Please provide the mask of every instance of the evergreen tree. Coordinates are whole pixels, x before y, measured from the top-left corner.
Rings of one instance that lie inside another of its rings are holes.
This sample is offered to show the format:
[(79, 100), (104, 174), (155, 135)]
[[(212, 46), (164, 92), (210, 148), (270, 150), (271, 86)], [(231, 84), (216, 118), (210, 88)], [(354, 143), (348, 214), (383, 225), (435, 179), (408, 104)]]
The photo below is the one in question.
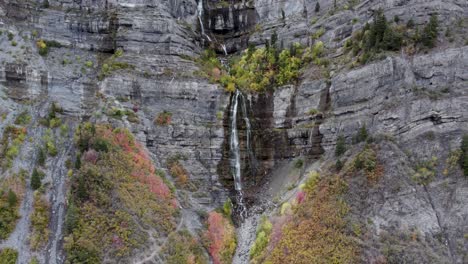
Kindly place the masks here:
[(36, 190), (40, 188), (41, 186), (41, 178), (39, 173), (36, 167), (33, 171), (31, 181), (31, 188), (34, 190)]
[(72, 233), (73, 229), (75, 228), (78, 222), (78, 209), (73, 201), (71, 201), (69, 206), (67, 210), (65, 221), (65, 227), (68, 234)]
[(435, 46), (435, 42), (437, 38), (438, 32), (438, 21), (437, 16), (433, 14), (430, 19), (429, 23), (424, 27), (423, 32), (422, 38), (421, 38), (423, 45), (429, 48), (433, 48)]
[(366, 126), (367, 125), (363, 124), (357, 133), (354, 139), (354, 142), (357, 143), (362, 142), (366, 140), (367, 140), (368, 136), (368, 132), (367, 131)]
[(77, 198), (81, 201), (84, 201), (88, 199), (88, 193), (86, 188), (86, 184), (84, 178), (84, 176), (82, 176), (78, 178), (77, 194)]
[(9, 207), (14, 207), (17, 203), (17, 196), (15, 192), (10, 189), (9, 188), (8, 195), (8, 201)]
[(382, 48), (386, 50), (395, 50), (395, 51), (400, 49), (402, 44), (402, 36), (390, 27), (387, 27), (387, 28), (384, 34), (382, 42)]
[(463, 172), (465, 176), (468, 176), (468, 135), (464, 135), (462, 141), (461, 145), (461, 149), (462, 153), (460, 157), (460, 164), (462, 168)]
[(379, 46), (380, 44), (383, 40), (384, 35), (387, 28), (388, 27), (386, 18), (384, 14), (383, 13), (382, 9), (378, 9), (380, 10), (377, 10), (374, 19), (373, 29), (372, 31), (373, 35), (373, 39), (372, 43), (374, 47)]
[(342, 135), (338, 136), (335, 151), (335, 156), (338, 157), (345, 153), (346, 150), (345, 139)]
[(46, 154), (43, 148), (39, 148), (38, 155), (38, 163), (40, 166), (44, 166), (45, 165), (46, 155)]
[(317, 2), (315, 6), (315, 12), (319, 12), (320, 10), (320, 5), (318, 1)]

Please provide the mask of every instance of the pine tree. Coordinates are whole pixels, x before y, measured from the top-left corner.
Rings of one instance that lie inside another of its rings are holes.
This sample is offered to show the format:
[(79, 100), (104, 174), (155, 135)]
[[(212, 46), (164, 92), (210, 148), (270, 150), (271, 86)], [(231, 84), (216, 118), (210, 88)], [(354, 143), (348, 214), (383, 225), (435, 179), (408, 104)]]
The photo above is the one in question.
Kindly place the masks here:
[(36, 190), (40, 188), (41, 186), (41, 178), (39, 173), (36, 167), (33, 171), (31, 181), (31, 188), (34, 190)]
[(45, 152), (43, 148), (39, 148), (38, 155), (38, 163), (40, 166), (44, 166), (45, 164), (46, 156)]
[(461, 145), (461, 149), (462, 153), (460, 157), (460, 164), (462, 168), (463, 172), (465, 176), (468, 176), (468, 135), (464, 135), (462, 141)]
[(338, 136), (335, 151), (335, 156), (338, 157), (342, 155), (346, 150), (345, 139), (342, 135)]
[(77, 196), (80, 201), (84, 201), (88, 199), (88, 193), (86, 187), (85, 181), (83, 176), (82, 176), (78, 178), (77, 195)]
[(15, 192), (10, 189), (9, 188), (8, 195), (8, 201), (9, 207), (14, 207), (17, 203), (17, 196)]
[(400, 49), (402, 44), (402, 36), (390, 27), (387, 27), (387, 28), (384, 34), (382, 42), (382, 48), (386, 50), (393, 50), (395, 51)]
[(435, 46), (435, 42), (437, 38), (438, 32), (438, 21), (437, 16), (433, 14), (430, 19), (429, 23), (424, 27), (423, 32), (422, 38), (421, 38), (423, 45), (429, 48), (433, 48)]
[(65, 221), (65, 227), (67, 231), (68, 234), (72, 233), (73, 229), (76, 227), (78, 220), (78, 210), (73, 201), (71, 201), (69, 206), (67, 210)]

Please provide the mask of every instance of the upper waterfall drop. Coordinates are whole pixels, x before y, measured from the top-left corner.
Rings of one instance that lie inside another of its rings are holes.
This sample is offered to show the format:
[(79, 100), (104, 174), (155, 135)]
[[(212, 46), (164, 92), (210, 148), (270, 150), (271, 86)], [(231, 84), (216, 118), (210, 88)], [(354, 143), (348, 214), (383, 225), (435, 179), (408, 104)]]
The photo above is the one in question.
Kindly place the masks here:
[(238, 102), (240, 92), (237, 89), (234, 95), (231, 105), (231, 127), (230, 146), (231, 154), (232, 152), (231, 166), (233, 170), (233, 174), (235, 186), (235, 191), (242, 191), (242, 186), (240, 156), (239, 136), (238, 135), (237, 124)]
[(205, 32), (203, 21), (203, 0), (199, 0), (197, 7), (198, 17), (200, 25), (202, 36), (205, 36), (209, 42), (213, 41), (211, 39)]

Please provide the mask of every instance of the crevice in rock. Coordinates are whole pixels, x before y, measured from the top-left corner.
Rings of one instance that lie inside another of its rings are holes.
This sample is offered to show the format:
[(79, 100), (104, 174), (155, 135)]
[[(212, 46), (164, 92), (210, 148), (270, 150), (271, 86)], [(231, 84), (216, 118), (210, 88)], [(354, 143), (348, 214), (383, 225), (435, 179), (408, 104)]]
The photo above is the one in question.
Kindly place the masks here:
[(454, 258), (454, 251), (453, 246), (445, 227), (444, 226), (441, 221), (441, 217), (439, 213), (436, 209), (433, 201), (427, 186), (425, 184), (423, 187), (426, 194), (428, 198), (428, 200), (434, 213), (436, 217), (439, 228), (441, 232), (444, 236), (445, 238), (449, 256), (452, 261), (452, 263), (456, 263), (455, 259)]

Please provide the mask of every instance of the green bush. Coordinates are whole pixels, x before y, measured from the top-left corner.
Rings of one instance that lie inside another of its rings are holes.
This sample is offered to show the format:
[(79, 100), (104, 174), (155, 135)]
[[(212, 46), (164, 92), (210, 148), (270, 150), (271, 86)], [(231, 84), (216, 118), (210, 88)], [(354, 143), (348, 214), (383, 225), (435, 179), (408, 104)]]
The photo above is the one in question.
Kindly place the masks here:
[(35, 167), (32, 173), (31, 182), (31, 188), (34, 190), (36, 190), (40, 188), (41, 186), (41, 182), (42, 178), (46, 175), (41, 171), (40, 171), (36, 168)]
[(437, 15), (433, 14), (430, 19), (429, 23), (424, 27), (423, 32), (421, 39), (423, 45), (429, 48), (433, 48), (435, 45), (435, 41), (437, 40), (438, 30), (438, 22)]
[(335, 156), (338, 157), (345, 153), (346, 151), (346, 145), (345, 138), (341, 135), (339, 136), (338, 136), (336, 145), (335, 150)]
[(8, 32), (7, 34), (9, 42), (10, 40), (11, 42), (14, 38), (14, 34), (12, 32)]
[(0, 199), (0, 240), (6, 239), (13, 231), (15, 227), (17, 219), (19, 219), (18, 208), (18, 200), (15, 192), (10, 189), (6, 195), (3, 189), (0, 193), (1, 194)]
[(465, 176), (468, 176), (468, 134), (466, 135), (464, 135), (462, 139), (461, 147), (460, 164), (462, 169)]
[(412, 175), (411, 179), (415, 182), (422, 185), (428, 185), (435, 177), (435, 171), (437, 163), (437, 158), (433, 157), (430, 161), (426, 161), (419, 164), (416, 168), (416, 172)]
[(258, 229), (256, 234), (256, 238), (250, 250), (250, 258), (252, 259), (261, 256), (263, 252), (267, 246), (269, 241), (269, 237), (272, 231), (273, 226), (266, 216), (262, 216), (259, 228)]
[(368, 133), (366, 128), (366, 124), (363, 124), (360, 128), (357, 133), (354, 137), (354, 143), (358, 143), (366, 141), (368, 138)]
[(31, 116), (28, 111), (22, 111), (19, 116), (15, 119), (14, 123), (17, 125), (27, 125), (29, 124), (31, 120)]
[(0, 250), (0, 264), (16, 264), (18, 256), (18, 252), (16, 250), (9, 248), (5, 248)]

